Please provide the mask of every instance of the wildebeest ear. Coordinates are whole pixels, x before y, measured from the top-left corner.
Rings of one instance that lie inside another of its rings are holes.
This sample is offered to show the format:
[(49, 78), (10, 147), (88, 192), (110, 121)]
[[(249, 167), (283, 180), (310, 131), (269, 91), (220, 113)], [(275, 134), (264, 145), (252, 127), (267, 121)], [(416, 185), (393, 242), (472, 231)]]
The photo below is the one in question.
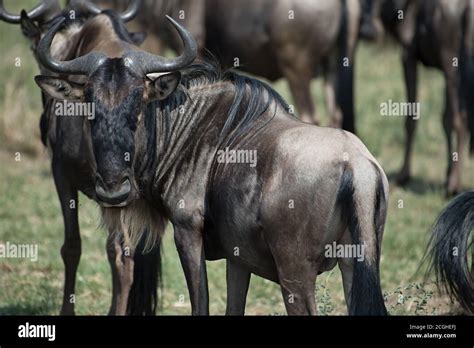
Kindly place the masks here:
[(181, 77), (181, 73), (178, 71), (173, 72), (161, 75), (154, 80), (149, 82), (147, 86), (147, 91), (148, 101), (155, 100), (161, 100), (165, 99), (174, 92), (177, 88), (180, 82)]
[(139, 46), (144, 42), (147, 37), (147, 33), (145, 32), (132, 32), (134, 33), (130, 33), (130, 38), (131, 36), (132, 41), (135, 45)]
[(38, 85), (45, 93), (54, 98), (60, 100), (77, 101), (81, 101), (83, 98), (83, 85), (68, 81), (62, 78), (46, 76), (42, 75), (35, 76), (35, 81)]
[(39, 40), (41, 35), (40, 29), (39, 28), (34, 22), (34, 21), (29, 18), (26, 11), (22, 10), (21, 12), (20, 23), (21, 28), (24, 35), (25, 36), (30, 39), (35, 40)]

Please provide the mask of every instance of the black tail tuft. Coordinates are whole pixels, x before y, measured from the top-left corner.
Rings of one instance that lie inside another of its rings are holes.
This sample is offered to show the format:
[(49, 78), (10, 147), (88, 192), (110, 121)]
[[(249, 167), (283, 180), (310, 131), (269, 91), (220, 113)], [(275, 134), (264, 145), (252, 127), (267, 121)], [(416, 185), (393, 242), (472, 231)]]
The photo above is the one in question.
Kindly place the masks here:
[(127, 315), (155, 315), (158, 304), (158, 289), (161, 284), (161, 240), (158, 240), (151, 250), (147, 253), (143, 253), (146, 236), (145, 232), (134, 254), (134, 267), (133, 284), (129, 296), (127, 310)]
[[(380, 225), (383, 230), (383, 224), (378, 221), (380, 205), (380, 201), (384, 195), (383, 187), (379, 179), (379, 184), (377, 189), (375, 206), (375, 221), (374, 238), (376, 239), (377, 251), (375, 257), (375, 264), (367, 262), (367, 258), (360, 262), (354, 259), (354, 268), (349, 311), (349, 315), (387, 315), (380, 283), (380, 276), (379, 263), (380, 259), (379, 238), (381, 234), (378, 230)], [(362, 243), (360, 226), (354, 200), (353, 172), (350, 168), (346, 167), (343, 174), (341, 184), (337, 196), (337, 202), (342, 208), (343, 215), (347, 216), (353, 243), (358, 245)]]
[(453, 297), (467, 310), (474, 314), (474, 280), (469, 271), (468, 258), (468, 252), (472, 246), (469, 242), (469, 237), (474, 228), (474, 191), (462, 193), (452, 200), (440, 215), (434, 226), (426, 254), (430, 259), (429, 273), (433, 272), (436, 276), (437, 281), (449, 295)]

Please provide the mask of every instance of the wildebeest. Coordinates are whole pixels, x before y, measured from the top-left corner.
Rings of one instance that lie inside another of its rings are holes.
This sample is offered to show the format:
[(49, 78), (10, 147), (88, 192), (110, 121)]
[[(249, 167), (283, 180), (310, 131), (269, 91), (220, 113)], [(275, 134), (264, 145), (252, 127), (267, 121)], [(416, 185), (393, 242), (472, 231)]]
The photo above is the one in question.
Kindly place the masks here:
[[(467, 125), (467, 112), (473, 126), (474, 118), (473, 96), (471, 87), (474, 79), (474, 0), (370, 0), (374, 1), (382, 1), (380, 14), (386, 30), (390, 33), (399, 41), (403, 48), (403, 64), (408, 102), (413, 103), (417, 102), (417, 62), (421, 62), (426, 66), (439, 69), (443, 72), (445, 80), (445, 107), (443, 117), (443, 126), (447, 140), (447, 150), (448, 164), (446, 186), (448, 196), (461, 191), (461, 168)], [(406, 117), (406, 145), (403, 165), (397, 177), (397, 182), (403, 185), (409, 181), (411, 174), (411, 161), (414, 138), (417, 122), (414, 116)], [(472, 127), (470, 139), (474, 140), (474, 127)], [(474, 154), (474, 141), (471, 141), (471, 153)], [(453, 130), (456, 136), (453, 140)]]
[[(87, 134), (83, 117), (59, 117), (55, 113), (57, 103), (47, 95), (43, 93), (43, 103), (44, 109), (40, 121), (42, 141), (51, 151), (53, 177), (61, 204), (65, 228), (65, 238), (61, 253), (65, 266), (65, 280), (63, 301), (61, 314), (66, 315), (74, 314), (74, 302), (72, 297), (75, 293), (75, 285), (76, 273), (81, 253), (81, 241), (78, 220), (78, 190), (90, 197), (97, 200), (93, 183), (94, 169), (90, 140)], [(57, 36), (53, 45), (54, 56), (63, 59), (78, 53), (78, 46), (90, 44), (99, 39), (112, 42), (121, 41), (125, 43), (139, 43), (143, 38), (143, 34), (127, 32), (122, 22), (133, 18), (138, 8), (138, 2), (134, 2), (119, 16), (108, 11), (100, 20), (91, 19), (97, 14), (88, 9), (87, 3), (80, 1), (71, 1), (70, 7), (62, 13), (58, 1), (44, 1), (33, 10), (27, 13), (23, 11), (21, 15), (14, 15), (7, 12), (0, 0), (0, 18), (10, 23), (21, 24), (23, 33), (30, 39), (35, 56), (38, 42), (51, 25), (51, 20), (59, 16), (66, 19)], [(110, 314), (122, 314), (127, 303), (128, 289), (133, 275), (133, 284), (128, 305), (128, 312), (132, 314), (152, 314), (156, 305), (156, 289), (158, 285), (160, 252), (159, 240), (149, 253), (142, 255), (140, 248), (136, 253), (128, 249), (124, 255), (121, 245), (120, 235), (111, 230), (107, 242), (107, 253), (112, 272), (113, 294)], [(40, 64), (42, 74), (57, 76), (53, 72)], [(164, 223), (153, 225), (158, 235), (164, 228)], [(132, 256), (135, 260), (135, 271), (131, 273), (133, 265)], [(74, 10), (74, 18), (70, 17), (70, 10)]]
[(426, 255), (430, 258), (431, 264), (429, 270), (435, 273), (439, 286), (443, 288), (463, 306), (468, 311), (474, 314), (474, 257), (471, 260), (471, 270), (469, 271), (468, 258), (469, 248), (474, 256), (474, 250), (472, 243), (469, 243), (469, 237), (474, 230), (474, 191), (468, 191), (459, 195), (450, 202), (440, 215), (433, 228), (431, 240)]
[[(299, 0), (241, 0), (237, 1), (215, 0), (145, 0), (136, 21), (140, 29), (156, 35), (159, 39), (174, 50), (180, 50), (179, 38), (164, 25), (163, 14), (168, 14), (186, 27), (195, 37), (201, 52), (205, 49), (210, 50), (219, 60), (224, 67), (233, 67), (273, 81), (282, 78), (287, 78), (295, 106), (301, 119), (309, 123), (320, 123), (311, 94), (310, 82), (313, 78), (319, 75), (324, 77), (325, 98), (331, 126), (342, 128), (355, 133), (353, 78), (355, 53), (360, 23), (360, 0), (337, 0), (333, 1)], [(115, 7), (121, 1), (113, 1)], [(98, 0), (100, 4), (108, 1)]]
[[(104, 208), (104, 216), (129, 225), (125, 230), (133, 235), (143, 233), (143, 219), (153, 219), (155, 212), (172, 221), (176, 244), (189, 288), (193, 314), (209, 314), (206, 260), (227, 259), (227, 314), (243, 314), (250, 277), (253, 273), (280, 284), (288, 314), (316, 314), (314, 292), (317, 275), (333, 268), (338, 263), (341, 271), (349, 314), (386, 315), (379, 277), (379, 264), (388, 197), (388, 182), (381, 167), (358, 138), (346, 131), (309, 125), (292, 116), (286, 103), (271, 87), (255, 79), (232, 72), (222, 73), (215, 63), (205, 62), (188, 66), (193, 46), (190, 37), (175, 23), (185, 45), (184, 55), (170, 63), (163, 58), (121, 46), (105, 55), (89, 47), (79, 57), (67, 62), (51, 57), (50, 46), (61, 23), (56, 23), (41, 41), (38, 48), (39, 59), (47, 68), (60, 74), (85, 76), (82, 85), (61, 77), (39, 76), (35, 79), (43, 91), (58, 99), (97, 103), (96, 118), (89, 123), (97, 176), (95, 180), (96, 193), (123, 191), (115, 185), (125, 182), (128, 194), (114, 195), (114, 204), (122, 208)], [(138, 208), (136, 201), (127, 204), (138, 189), (142, 195)], [(152, 72), (169, 72), (151, 81), (146, 75)], [(123, 161), (124, 154), (130, 154), (131, 161)], [(116, 214), (127, 217), (118, 220)]]

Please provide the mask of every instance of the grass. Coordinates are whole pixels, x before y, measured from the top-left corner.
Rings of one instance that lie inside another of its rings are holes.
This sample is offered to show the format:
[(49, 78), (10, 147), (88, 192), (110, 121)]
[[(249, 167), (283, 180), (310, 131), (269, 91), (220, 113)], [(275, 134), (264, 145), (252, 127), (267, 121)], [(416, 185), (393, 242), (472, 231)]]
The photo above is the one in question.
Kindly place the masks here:
[[(0, 23), (0, 69), (2, 80), (0, 89), (0, 242), (39, 244), (39, 258), (36, 263), (25, 259), (0, 259), (0, 315), (39, 314), (53, 315), (58, 314), (62, 297), (63, 266), (59, 251), (63, 237), (63, 223), (46, 152), (40, 143), (38, 125), (41, 108), (40, 92), (31, 78), (39, 72), (19, 27)], [(439, 294), (432, 283), (424, 284), (423, 272), (417, 272), (427, 242), (429, 229), (438, 214), (446, 204), (443, 187), (447, 156), (441, 122), (441, 114), (443, 107), (443, 81), (440, 72), (420, 68), (419, 94), (422, 114), (417, 132), (413, 162), (414, 181), (404, 189), (392, 186), (388, 216), (383, 243), (381, 267), (382, 287), (386, 295), (387, 306), (392, 314), (438, 314), (455, 313), (458, 309), (447, 297)], [(389, 176), (395, 174), (401, 165), (404, 141), (403, 118), (380, 117), (380, 103), (390, 100), (405, 101), (399, 49), (392, 45), (375, 45), (361, 44), (358, 50), (356, 68), (357, 123), (360, 137), (379, 161)], [(99, 223), (98, 210), (93, 202), (81, 195), (80, 200), (80, 220), (83, 248), (76, 289), (76, 313), (81, 314), (106, 314), (110, 301), (111, 288), (110, 273), (105, 252), (105, 231), (98, 228)], [(190, 314), (189, 299), (184, 277), (172, 238), (172, 228), (168, 227), (164, 244), (164, 263), (163, 314)], [(247, 314), (277, 315), (285, 313), (279, 286), (253, 275), (247, 303)], [(346, 313), (339, 269), (318, 276), (317, 297), (320, 314), (340, 315)], [(225, 263), (221, 261), (208, 262), (208, 271), (212, 314), (223, 314), (225, 310)], [(465, 188), (474, 188), (474, 161), (465, 160), (462, 173)], [(328, 124), (323, 103), (321, 82), (317, 80), (313, 83), (313, 96), (324, 122)], [(290, 103), (291, 99), (285, 80), (273, 85)], [(13, 11), (23, 6), (7, 0), (6, 6)], [(15, 58), (20, 58), (21, 66), (15, 66)], [(19, 153), (21, 161), (14, 160)]]

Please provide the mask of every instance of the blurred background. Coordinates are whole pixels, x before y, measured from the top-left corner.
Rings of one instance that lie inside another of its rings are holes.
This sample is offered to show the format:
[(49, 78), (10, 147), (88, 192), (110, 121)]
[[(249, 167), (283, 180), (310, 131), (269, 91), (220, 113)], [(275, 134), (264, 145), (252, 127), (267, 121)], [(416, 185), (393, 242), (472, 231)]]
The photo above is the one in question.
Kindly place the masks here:
[[(441, 71), (419, 65), (418, 100), (421, 104), (421, 114), (415, 139), (412, 163), (412, 179), (403, 189), (392, 182), (403, 161), (405, 117), (381, 117), (381, 104), (389, 100), (404, 102), (406, 98), (401, 61), (402, 47), (388, 36), (376, 42), (359, 41), (355, 52), (355, 110), (358, 135), (378, 160), (391, 180), (390, 205), (383, 243), (381, 269), (382, 288), (387, 297), (387, 307), (391, 314), (450, 314), (459, 312), (457, 305), (450, 302), (449, 298), (438, 293), (431, 279), (425, 279), (423, 269), (418, 270), (429, 236), (429, 229), (438, 214), (447, 203), (444, 184), (447, 164), (446, 142), (442, 127), (442, 115), (444, 108), (444, 80)], [(39, 314), (58, 315), (62, 299), (63, 263), (59, 251), (63, 241), (63, 220), (51, 173), (48, 155), (40, 140), (39, 123), (42, 110), (41, 93), (32, 78), (40, 72), (27, 41), (19, 27), (0, 21), (0, 243), (38, 244), (39, 252), (37, 263), (26, 259), (0, 259), (0, 315)], [(82, 256), (76, 286), (76, 314), (106, 314), (110, 305), (111, 289), (110, 271), (105, 250), (106, 231), (99, 228), (99, 210), (94, 202), (80, 195), (80, 223), (82, 239)], [(190, 314), (189, 296), (169, 226), (165, 238), (163, 250), (163, 269), (162, 314)], [(253, 275), (245, 314), (278, 315), (285, 313), (279, 286)], [(318, 312), (323, 315), (344, 315), (346, 311), (339, 269), (318, 276), (317, 295)], [(212, 314), (225, 314), (226, 293), (224, 261), (207, 262), (210, 291), (210, 309)], [(328, 125), (329, 121), (321, 79), (313, 79), (311, 93), (322, 125)], [(462, 172), (464, 190), (474, 188), (474, 161), (469, 158), (466, 142)], [(17, 13), (22, 9), (31, 9), (37, 2), (33, 0), (4, 0), (4, 5), (10, 12)], [(294, 103), (286, 79), (281, 79), (271, 84), (290, 104)], [(144, 47), (155, 52), (163, 46), (150, 34)], [(134, 30), (143, 28), (134, 21), (128, 26)], [(164, 53), (171, 56), (174, 51), (168, 50)]]

